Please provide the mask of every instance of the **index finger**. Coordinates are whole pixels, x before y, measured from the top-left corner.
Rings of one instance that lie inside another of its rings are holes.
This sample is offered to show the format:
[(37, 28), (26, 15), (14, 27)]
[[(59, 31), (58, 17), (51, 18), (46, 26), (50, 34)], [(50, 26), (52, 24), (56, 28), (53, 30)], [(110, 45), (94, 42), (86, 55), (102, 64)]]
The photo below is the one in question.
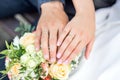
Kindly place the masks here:
[(67, 35), (70, 31), (70, 27), (68, 26), (66, 26), (59, 38), (57, 42), (57, 46), (60, 46)]
[(36, 51), (39, 51), (40, 47), (40, 43), (41, 33), (41, 28), (39, 27), (37, 27), (37, 29), (35, 33), (35, 45)]

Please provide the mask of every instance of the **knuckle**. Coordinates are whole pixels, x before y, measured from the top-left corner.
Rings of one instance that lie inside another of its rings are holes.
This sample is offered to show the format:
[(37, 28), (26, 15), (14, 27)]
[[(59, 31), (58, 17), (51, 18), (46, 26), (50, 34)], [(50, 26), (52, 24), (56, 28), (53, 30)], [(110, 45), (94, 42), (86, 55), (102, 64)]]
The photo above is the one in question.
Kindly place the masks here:
[(67, 29), (64, 29), (63, 34), (65, 34), (69, 31)]
[(68, 50), (70, 51), (74, 48), (75, 44), (71, 44), (70, 46), (69, 44)]
[(56, 37), (51, 36), (49, 39), (52, 44), (56, 42)]
[(35, 41), (36, 44), (40, 43), (40, 42), (37, 38)]
[(71, 40), (72, 39), (66, 38), (65, 43), (66, 44), (70, 42)]
[(51, 46), (50, 48), (50, 52), (54, 52), (53, 53), (56, 51), (56, 47), (55, 46)]
[(73, 54), (73, 55), (79, 53), (81, 51), (78, 49), (76, 49)]
[(67, 49), (65, 53), (65, 56), (69, 56), (71, 52), (69, 52), (71, 51)]
[(42, 44), (41, 46), (43, 49), (47, 48), (46, 44)]
[(46, 41), (46, 37), (48, 36), (42, 35), (42, 40), (43, 42)]
[(42, 46), (42, 50), (45, 52), (47, 48), (43, 47)]
[(64, 51), (66, 47), (64, 43), (62, 47), (61, 46), (61, 51)]

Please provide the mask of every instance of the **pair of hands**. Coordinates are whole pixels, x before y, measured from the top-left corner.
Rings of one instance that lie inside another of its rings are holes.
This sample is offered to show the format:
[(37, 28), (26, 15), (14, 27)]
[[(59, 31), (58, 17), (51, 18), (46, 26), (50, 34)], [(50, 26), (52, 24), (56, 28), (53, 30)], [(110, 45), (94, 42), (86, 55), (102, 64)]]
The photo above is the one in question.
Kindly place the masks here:
[(41, 6), (42, 11), (41, 16), (39, 20), (38, 25), (36, 31), (36, 37), (35, 46), (37, 51), (41, 48), (44, 54), (44, 58), (52, 63), (57, 61), (59, 64), (64, 63), (68, 64), (69, 63), (81, 52), (84, 47), (86, 47), (85, 56), (87, 59), (88, 57), (90, 52), (94, 41), (94, 34), (95, 30), (94, 25), (94, 20), (92, 24), (91, 21), (88, 20), (87, 16), (81, 16), (78, 12), (71, 21), (68, 20), (68, 16), (67, 15), (64, 11), (62, 4), (63, 3), (58, 2), (54, 2), (55, 4), (54, 6), (53, 3), (46, 3)]

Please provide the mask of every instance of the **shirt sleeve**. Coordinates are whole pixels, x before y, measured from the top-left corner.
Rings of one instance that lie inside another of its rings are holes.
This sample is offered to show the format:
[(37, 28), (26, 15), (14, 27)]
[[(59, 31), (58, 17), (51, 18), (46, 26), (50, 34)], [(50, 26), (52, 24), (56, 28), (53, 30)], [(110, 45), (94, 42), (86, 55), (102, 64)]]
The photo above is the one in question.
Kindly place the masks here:
[(65, 0), (38, 0), (38, 7), (40, 10), (40, 6), (44, 3), (54, 1), (59, 1), (63, 3), (65, 6)]

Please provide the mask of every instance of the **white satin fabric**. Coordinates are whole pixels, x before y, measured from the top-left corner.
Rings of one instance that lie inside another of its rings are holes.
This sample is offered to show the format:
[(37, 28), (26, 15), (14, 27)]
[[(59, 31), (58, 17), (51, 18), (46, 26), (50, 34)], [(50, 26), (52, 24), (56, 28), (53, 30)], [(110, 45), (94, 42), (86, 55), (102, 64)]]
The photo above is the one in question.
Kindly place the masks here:
[(118, 0), (115, 5), (114, 5), (111, 7), (100, 9), (97, 11), (96, 12), (96, 37), (94, 45), (91, 53), (88, 60), (82, 59), (81, 64), (79, 67), (79, 68), (75, 74), (68, 80), (120, 80), (120, 0)]

